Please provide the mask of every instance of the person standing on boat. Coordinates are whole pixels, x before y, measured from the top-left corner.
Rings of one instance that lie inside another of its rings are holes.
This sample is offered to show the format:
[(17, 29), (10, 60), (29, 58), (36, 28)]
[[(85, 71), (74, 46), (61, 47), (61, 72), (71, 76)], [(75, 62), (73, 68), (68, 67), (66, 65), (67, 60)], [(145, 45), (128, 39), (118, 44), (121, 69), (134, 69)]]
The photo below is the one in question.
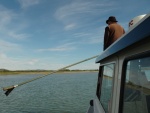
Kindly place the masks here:
[(125, 31), (122, 26), (117, 23), (118, 22), (114, 16), (110, 16), (108, 19), (107, 21), (106, 19), (106, 23), (109, 25), (105, 28), (104, 39), (104, 48), (103, 49), (105, 50), (107, 48), (114, 42), (119, 38), (125, 33)]

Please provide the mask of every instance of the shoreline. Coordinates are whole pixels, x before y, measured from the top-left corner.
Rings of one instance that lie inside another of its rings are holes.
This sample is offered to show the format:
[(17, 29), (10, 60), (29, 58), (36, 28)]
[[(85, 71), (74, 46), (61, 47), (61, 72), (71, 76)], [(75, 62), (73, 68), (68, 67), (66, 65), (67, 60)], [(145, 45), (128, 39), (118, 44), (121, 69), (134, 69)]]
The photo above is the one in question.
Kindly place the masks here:
[[(50, 72), (16, 72), (10, 71), (12, 72), (0, 72), (0, 76), (9, 75), (13, 75), (11, 76), (16, 75), (21, 75), (22, 74), (27, 75), (31, 74), (30, 75), (38, 74), (36, 75), (43, 74), (44, 75), (52, 73), (52, 71)], [(81, 73), (94, 72), (99, 72), (97, 71), (92, 71), (89, 70), (85, 71), (60, 71), (59, 73), (59, 71), (55, 73), (59, 74), (66, 73), (64, 74), (75, 73)], [(55, 74), (54, 72), (53, 74)]]

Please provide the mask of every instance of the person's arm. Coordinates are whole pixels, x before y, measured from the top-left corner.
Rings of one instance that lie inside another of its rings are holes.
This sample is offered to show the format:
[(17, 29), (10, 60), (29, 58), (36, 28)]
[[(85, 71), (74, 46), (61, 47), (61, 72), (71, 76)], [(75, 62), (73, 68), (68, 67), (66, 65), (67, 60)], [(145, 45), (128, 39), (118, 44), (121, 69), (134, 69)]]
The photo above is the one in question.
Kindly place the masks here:
[(104, 39), (104, 49), (103, 47), (104, 51), (108, 46), (109, 36), (109, 27), (107, 27), (105, 28)]
[(123, 28), (123, 34), (125, 34), (125, 30)]

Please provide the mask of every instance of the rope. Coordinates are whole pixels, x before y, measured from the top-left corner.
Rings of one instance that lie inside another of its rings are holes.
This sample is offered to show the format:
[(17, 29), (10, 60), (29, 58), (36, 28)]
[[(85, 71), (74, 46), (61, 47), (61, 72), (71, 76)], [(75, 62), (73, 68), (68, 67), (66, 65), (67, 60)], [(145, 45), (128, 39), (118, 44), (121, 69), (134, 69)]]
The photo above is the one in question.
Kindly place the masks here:
[(87, 61), (95, 58), (99, 56), (97, 55), (92, 57), (91, 57), (83, 60), (70, 65), (64, 67), (52, 72), (48, 74), (46, 74), (42, 76), (40, 76), (36, 78), (34, 78), (30, 80), (23, 82), (19, 84), (6, 87), (3, 88), (3, 91), (6, 91), (5, 94), (7, 97), (13, 89), (19, 86), (22, 86), (23, 85), (31, 82), (39, 79), (52, 74), (59, 72), (59, 71), (73, 66)]

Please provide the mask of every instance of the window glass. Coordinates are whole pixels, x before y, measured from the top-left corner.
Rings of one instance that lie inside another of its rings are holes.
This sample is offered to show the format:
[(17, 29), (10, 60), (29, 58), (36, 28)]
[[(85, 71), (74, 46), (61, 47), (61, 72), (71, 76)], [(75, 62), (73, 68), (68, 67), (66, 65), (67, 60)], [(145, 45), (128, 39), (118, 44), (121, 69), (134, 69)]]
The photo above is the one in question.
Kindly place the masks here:
[(111, 65), (107, 65), (102, 68), (104, 68), (103, 71), (102, 75), (103, 79), (102, 81), (101, 92), (100, 101), (106, 113), (108, 113), (108, 104), (111, 98), (112, 86), (113, 81), (114, 69), (114, 64), (109, 64)]
[(127, 62), (126, 75), (125, 86), (124, 90), (123, 105), (123, 113), (150, 113), (150, 57), (145, 57), (147, 58), (142, 58), (134, 60), (131, 60)]

